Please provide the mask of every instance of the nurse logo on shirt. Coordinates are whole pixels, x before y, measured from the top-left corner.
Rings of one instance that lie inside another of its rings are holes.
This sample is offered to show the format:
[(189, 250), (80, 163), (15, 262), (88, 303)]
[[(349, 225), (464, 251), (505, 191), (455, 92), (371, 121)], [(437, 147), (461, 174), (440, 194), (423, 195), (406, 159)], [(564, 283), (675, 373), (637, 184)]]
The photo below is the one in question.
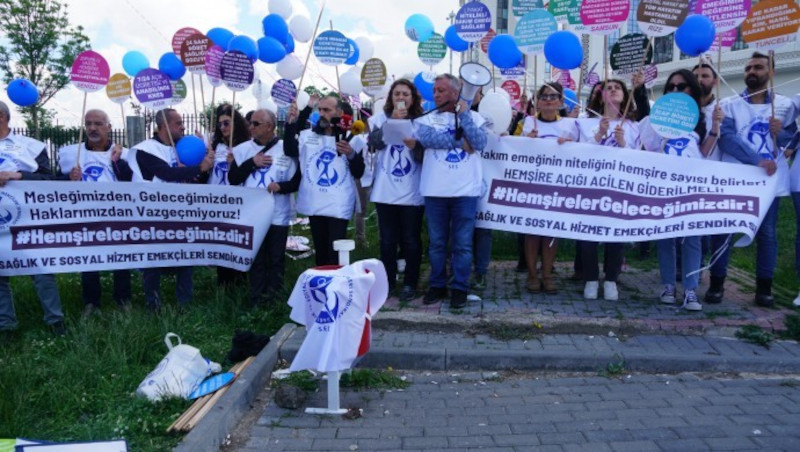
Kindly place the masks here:
[(690, 137), (685, 137), (683, 138), (679, 138), (671, 139), (666, 142), (665, 150), (665, 154), (672, 155), (681, 156), (686, 148), (689, 144)]
[(105, 170), (104, 166), (96, 164), (90, 164), (83, 170), (82, 177), (83, 181), (93, 182), (97, 182), (102, 177)]
[(223, 185), (227, 185), (227, 174), (229, 169), (228, 162), (227, 161), (223, 162), (218, 162), (214, 168), (214, 172), (215, 176), (219, 182), (217, 184)]
[(404, 153), (405, 146), (401, 145), (391, 145), (389, 149), (392, 164), (391, 175), (400, 178), (408, 175), (412, 169), (412, 164), (409, 156)]
[(265, 188), (273, 181), (271, 177), (267, 182), (267, 174), (271, 166), (269, 165), (265, 167), (258, 168), (258, 170), (253, 172), (250, 177), (257, 181), (256, 188)]
[(771, 141), (769, 130), (769, 123), (755, 119), (750, 125), (749, 130), (747, 133), (747, 141), (752, 144), (753, 150), (763, 158), (773, 159), (770, 145)]
[(336, 158), (336, 153), (328, 149), (324, 149), (316, 160), (316, 167), (319, 171), (319, 175), (317, 181), (317, 185), (324, 187), (329, 187), (334, 186), (339, 179), (339, 173), (331, 166)]
[(6, 192), (0, 192), (0, 230), (6, 229), (15, 224), (19, 219), (22, 212), (20, 203), (12, 196)]

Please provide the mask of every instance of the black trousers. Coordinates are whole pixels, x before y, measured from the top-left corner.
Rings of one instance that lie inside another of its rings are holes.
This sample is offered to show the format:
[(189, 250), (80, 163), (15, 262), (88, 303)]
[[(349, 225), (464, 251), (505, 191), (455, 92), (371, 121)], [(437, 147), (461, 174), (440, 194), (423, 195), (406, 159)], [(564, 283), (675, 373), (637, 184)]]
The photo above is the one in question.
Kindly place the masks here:
[[(100, 272), (84, 272), (81, 274), (82, 286), (82, 297), (85, 304), (92, 304), (99, 307), (101, 302), (101, 291)], [(127, 303), (131, 301), (131, 277), (130, 270), (113, 270), (113, 300), (119, 304)]]
[[(604, 265), (605, 281), (615, 283), (621, 271), (624, 251), (624, 243), (604, 243), (605, 253)], [(581, 253), (581, 262), (585, 281), (599, 281), (598, 242), (580, 241)]]
[(285, 271), (285, 249), (289, 230), (289, 226), (281, 226), (271, 225), (249, 271), (250, 285), (250, 300), (253, 305), (265, 302), (273, 302), (282, 290)]
[(375, 203), (378, 214), (378, 219), (380, 238), (380, 258), (386, 269), (390, 289), (395, 286), (397, 271), (398, 245), (402, 245), (406, 266), (403, 285), (416, 289), (419, 279), (422, 254), (422, 245), (421, 234), (424, 211), (424, 206), (415, 206)]
[(315, 250), (315, 263), (317, 266), (324, 265), (338, 265), (338, 252), (333, 250), (333, 243), (335, 240), (346, 239), (348, 220), (324, 216), (310, 216), (309, 219), (311, 232)]

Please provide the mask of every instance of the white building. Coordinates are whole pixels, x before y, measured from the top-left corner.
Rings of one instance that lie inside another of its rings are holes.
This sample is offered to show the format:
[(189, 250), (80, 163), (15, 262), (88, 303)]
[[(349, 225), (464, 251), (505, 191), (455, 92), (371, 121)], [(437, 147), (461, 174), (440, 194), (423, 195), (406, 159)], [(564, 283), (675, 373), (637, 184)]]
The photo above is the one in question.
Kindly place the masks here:
[[(658, 74), (653, 91), (655, 98), (659, 97), (668, 74), (678, 69), (685, 68), (691, 69), (699, 62), (698, 57), (686, 57), (674, 43), (674, 34), (662, 37), (653, 40), (653, 62), (657, 64)], [(732, 49), (722, 51), (721, 75), (727, 83), (721, 86), (721, 96), (726, 97), (741, 92), (744, 88), (743, 73), (745, 65), (753, 52), (739, 35)], [(790, 96), (800, 92), (800, 48), (798, 43), (790, 43), (775, 52), (776, 73), (774, 84), (778, 93)], [(487, 6), (492, 14), (493, 28), (498, 34), (505, 33), (513, 35), (517, 20), (511, 9), (512, 0), (479, 0)], [(596, 64), (595, 70), (603, 79), (604, 58), (608, 54), (604, 50), (603, 37), (599, 35), (582, 35), (584, 51), (584, 72)], [(640, 33), (635, 17), (640, 0), (631, 0), (631, 13), (628, 20), (621, 30), (608, 36), (608, 49), (621, 36), (631, 33)], [(487, 55), (477, 46), (471, 53), (466, 51), (462, 57), (462, 61), (474, 60), (492, 68)], [(538, 57), (538, 73), (536, 77), (540, 84), (542, 80), (550, 79), (550, 67), (541, 53)], [(534, 75), (532, 62), (529, 57), (527, 68), (528, 78), (528, 93), (532, 92)], [(577, 83), (581, 71), (577, 69), (570, 72), (572, 77)], [(499, 70), (495, 70), (496, 82), (503, 80)], [(466, 0), (458, 0), (458, 8), (466, 3)], [(709, 55), (716, 62), (717, 54)], [(584, 94), (588, 92), (588, 87), (584, 87)], [(754, 6), (759, 0), (752, 0)]]

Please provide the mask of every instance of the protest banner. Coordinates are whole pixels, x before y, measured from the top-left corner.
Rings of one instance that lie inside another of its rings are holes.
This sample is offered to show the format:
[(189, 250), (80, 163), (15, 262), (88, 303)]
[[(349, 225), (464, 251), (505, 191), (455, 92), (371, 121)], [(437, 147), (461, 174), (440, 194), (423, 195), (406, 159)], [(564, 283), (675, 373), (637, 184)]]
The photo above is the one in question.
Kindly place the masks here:
[(493, 137), (482, 153), (483, 189), (476, 218), (477, 227), (529, 234), (601, 242), (630, 242), (689, 236), (736, 233), (745, 234), (738, 245), (746, 245), (752, 240), (774, 197), (777, 178), (767, 176), (763, 168), (712, 161), (697, 161), (688, 166), (685, 159), (660, 154), (579, 143), (558, 144), (555, 140), (532, 139), (525, 137)]
[(107, 183), (78, 184), (68, 181), (46, 181), (35, 184), (11, 182), (0, 189), (0, 243), (5, 251), (0, 259), (0, 275), (4, 276), (174, 266), (217, 265), (244, 271), (248, 270), (271, 222), (274, 201), (271, 196), (263, 196), (263, 190), (191, 184)]
[(487, 34), (491, 27), (492, 17), (491, 13), (488, 7), (482, 3), (478, 2), (470, 2), (463, 5), (456, 14), (454, 23), (457, 34), (462, 40), (471, 43), (478, 42)]

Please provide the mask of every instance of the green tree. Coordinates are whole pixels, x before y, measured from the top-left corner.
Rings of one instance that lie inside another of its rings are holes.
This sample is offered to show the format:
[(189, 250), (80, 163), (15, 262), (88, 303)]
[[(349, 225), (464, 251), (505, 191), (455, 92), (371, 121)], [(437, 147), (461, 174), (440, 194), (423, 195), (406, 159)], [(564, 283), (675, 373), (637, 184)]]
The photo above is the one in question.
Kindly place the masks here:
[(0, 47), (0, 67), (4, 81), (8, 83), (15, 78), (26, 78), (38, 87), (40, 95), (38, 102), (30, 107), (20, 108), (20, 111), (32, 127), (33, 136), (39, 137), (41, 116), (45, 113), (44, 106), (54, 95), (68, 84), (71, 67), (77, 54), (89, 48), (89, 38), (83, 34), (83, 28), (79, 26), (74, 28), (70, 26), (66, 6), (57, 0), (0, 0), (0, 26), (8, 41), (8, 45)]

